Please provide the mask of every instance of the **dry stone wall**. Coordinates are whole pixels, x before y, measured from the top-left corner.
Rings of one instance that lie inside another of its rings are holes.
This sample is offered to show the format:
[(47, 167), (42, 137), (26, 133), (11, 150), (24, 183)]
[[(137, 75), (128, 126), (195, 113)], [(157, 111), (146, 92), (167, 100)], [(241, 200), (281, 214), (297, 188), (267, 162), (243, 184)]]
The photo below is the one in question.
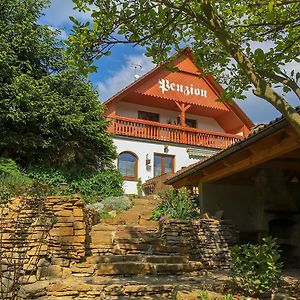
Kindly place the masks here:
[[(15, 198), (5, 205), (0, 206), (0, 275), (2, 288), (11, 289), (3, 299), (12, 299), (13, 288), (18, 283), (28, 288), (35, 287), (32, 292), (35, 296), (30, 295), (30, 290), (22, 299), (31, 299), (41, 295), (61, 296), (65, 291), (51, 291), (51, 284), (39, 291), (45, 282), (55, 282), (61, 278), (72, 281), (76, 278), (85, 278), (89, 280), (98, 276), (118, 274), (131, 274), (142, 275), (142, 271), (135, 266), (144, 266), (147, 274), (155, 275), (164, 274), (177, 274), (202, 270), (203, 266), (209, 268), (228, 268), (230, 260), (229, 246), (237, 242), (238, 233), (235, 227), (227, 221), (220, 221), (209, 219), (204, 219), (193, 221), (164, 220), (158, 227), (157, 222), (148, 221), (147, 226), (122, 224), (100, 224), (94, 225), (100, 217), (93, 212), (84, 209), (84, 203), (79, 196), (70, 197)], [(181, 263), (161, 262), (164, 257), (178, 261), (182, 259)], [(74, 299), (81, 294), (72, 288)], [(114, 254), (118, 256), (121, 261), (115, 262)], [(128, 262), (128, 256), (132, 261)]]
[(6, 278), (8, 282), (13, 281), (15, 277), (22, 282), (31, 283), (49, 276), (66, 276), (70, 275), (69, 267), (72, 262), (80, 261), (85, 255), (85, 250), (86, 228), (84, 217), (84, 201), (78, 196), (71, 197), (57, 197), (35, 198), (31, 197), (25, 198), (14, 198), (0, 208), (0, 241), (1, 245), (0, 250), (1, 278)]
[(220, 221), (212, 219), (199, 219), (201, 220), (193, 221), (171, 220), (160, 223), (161, 238), (163, 245), (171, 247), (174, 246), (184, 249), (190, 258), (199, 260), (208, 268), (221, 268), (225, 269), (229, 268), (231, 258), (230, 255), (229, 247), (237, 243), (239, 234), (235, 226), (228, 221)]

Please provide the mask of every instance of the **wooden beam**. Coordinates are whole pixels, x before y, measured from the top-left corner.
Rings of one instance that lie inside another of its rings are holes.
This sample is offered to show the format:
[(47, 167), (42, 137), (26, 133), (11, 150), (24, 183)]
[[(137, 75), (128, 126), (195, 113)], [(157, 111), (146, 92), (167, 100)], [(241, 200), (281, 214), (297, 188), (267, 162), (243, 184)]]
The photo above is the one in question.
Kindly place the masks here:
[(186, 104), (182, 103), (181, 104), (176, 101), (174, 101), (177, 106), (179, 109), (181, 113), (180, 116), (180, 122), (182, 127), (185, 127), (185, 115), (186, 111), (192, 106), (190, 104)]
[[(300, 146), (299, 140), (294, 135), (290, 136), (289, 135), (279, 143), (269, 144), (265, 144), (264, 149), (258, 152), (254, 153), (243, 159), (237, 161), (230, 166), (221, 168), (218, 172), (215, 172), (203, 177), (199, 178), (199, 181), (204, 183), (209, 182), (215, 181), (225, 177), (245, 170), (259, 165), (267, 161), (278, 157), (287, 153), (295, 150), (299, 148)], [(238, 156), (238, 152), (235, 154)], [(208, 166), (208, 172), (210, 169)], [(235, 155), (233, 153), (233, 158)], [(214, 164), (212, 167), (216, 165)], [(195, 174), (192, 176), (196, 176)]]
[(237, 174), (249, 169), (262, 166), (271, 160), (290, 158), (300, 159), (300, 140), (299, 136), (291, 126), (289, 126), (262, 138), (249, 145), (243, 149), (235, 151), (224, 158), (224, 160), (221, 159), (214, 162), (205, 168), (189, 175), (176, 182), (176, 187), (180, 187), (193, 182), (194, 186), (196, 181), (197, 184), (216, 182), (234, 174)]
[(269, 169), (276, 169), (289, 170), (293, 170), (300, 171), (300, 160), (294, 160), (296, 161), (288, 160), (271, 160), (261, 165), (261, 167)]

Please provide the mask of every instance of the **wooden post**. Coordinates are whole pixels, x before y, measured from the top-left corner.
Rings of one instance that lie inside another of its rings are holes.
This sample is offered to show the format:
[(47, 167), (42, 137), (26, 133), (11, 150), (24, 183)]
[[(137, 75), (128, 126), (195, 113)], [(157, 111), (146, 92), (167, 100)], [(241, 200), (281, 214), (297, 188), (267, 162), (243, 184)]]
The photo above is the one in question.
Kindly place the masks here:
[(185, 127), (185, 115), (184, 104), (181, 104), (182, 110), (181, 109), (180, 122), (182, 127)]
[(180, 110), (181, 114), (180, 115), (180, 122), (182, 127), (185, 127), (185, 112), (192, 106), (188, 104), (186, 105), (183, 103), (179, 104), (176, 100), (175, 102), (176, 104)]

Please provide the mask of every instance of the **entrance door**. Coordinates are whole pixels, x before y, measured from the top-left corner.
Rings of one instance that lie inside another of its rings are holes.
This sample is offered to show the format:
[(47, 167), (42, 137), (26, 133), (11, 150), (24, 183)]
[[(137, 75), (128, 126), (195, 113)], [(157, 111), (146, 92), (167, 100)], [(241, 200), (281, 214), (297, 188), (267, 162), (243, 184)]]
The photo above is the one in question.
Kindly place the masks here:
[(154, 177), (163, 175), (164, 174), (171, 172), (174, 172), (174, 156), (170, 155), (163, 154), (159, 154), (155, 153), (154, 156)]

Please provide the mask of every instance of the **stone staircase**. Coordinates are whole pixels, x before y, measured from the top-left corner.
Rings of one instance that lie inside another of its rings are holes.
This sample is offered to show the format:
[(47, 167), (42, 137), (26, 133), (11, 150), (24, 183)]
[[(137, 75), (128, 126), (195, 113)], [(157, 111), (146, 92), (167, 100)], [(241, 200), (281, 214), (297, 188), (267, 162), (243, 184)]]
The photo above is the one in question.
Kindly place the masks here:
[[(150, 220), (150, 216), (158, 201), (156, 197), (148, 197), (134, 200), (132, 208), (116, 216), (116, 218), (104, 220), (92, 228), (91, 239), (88, 250), (91, 254), (84, 262), (75, 264), (70, 268), (72, 275), (66, 279), (52, 284), (48, 287), (47, 299), (103, 299), (107, 300), (120, 299), (175, 299), (174, 294), (179, 285), (185, 285), (192, 274), (197, 275), (203, 268), (202, 263), (195, 261), (190, 261), (188, 256), (184, 255), (185, 249), (181, 247), (163, 245), (160, 238), (159, 222)], [(182, 280), (177, 279), (182, 276)]]
[(149, 220), (153, 209), (156, 207), (158, 199), (154, 197), (135, 199), (132, 208), (122, 213), (113, 219), (103, 220), (101, 223), (94, 226), (91, 235), (90, 253), (92, 254), (84, 263), (75, 265), (72, 271), (74, 275), (86, 272), (89, 276), (98, 275), (121, 275), (125, 276), (142, 275), (148, 275), (155, 276), (159, 275), (191, 273), (202, 269), (202, 263), (195, 261), (190, 261), (188, 256), (185, 255), (186, 251), (185, 247), (169, 246), (163, 245), (160, 236), (159, 227), (159, 223), (156, 221)]
[[(216, 278), (208, 282), (206, 273), (201, 262), (192, 260), (187, 253), (189, 252), (182, 243), (179, 247), (175, 243), (167, 245), (162, 242), (161, 233), (158, 222), (149, 220), (152, 212), (158, 201), (155, 197), (134, 199), (133, 207), (112, 219), (104, 220), (99, 224), (93, 226), (90, 234), (91, 238), (87, 246), (87, 253), (89, 254), (83, 262), (71, 265), (63, 278), (54, 278), (43, 283), (37, 282), (38, 286), (30, 288), (26, 291), (27, 299), (51, 300), (92, 299), (114, 300), (131, 299), (137, 299), (152, 300), (156, 299), (165, 300), (177, 299), (177, 291), (185, 291), (209, 285), (220, 285), (220, 281)], [(31, 294), (32, 290), (39, 291)]]
[(152, 255), (114, 255), (110, 256), (93, 256), (87, 259), (87, 261), (83, 263), (74, 265), (71, 269), (73, 276), (110, 276), (114, 275), (131, 276), (141, 276), (146, 275), (150, 276), (169, 275), (178, 275), (200, 271), (204, 268), (200, 262), (193, 261), (189, 261), (187, 257), (183, 256), (174, 256)]

